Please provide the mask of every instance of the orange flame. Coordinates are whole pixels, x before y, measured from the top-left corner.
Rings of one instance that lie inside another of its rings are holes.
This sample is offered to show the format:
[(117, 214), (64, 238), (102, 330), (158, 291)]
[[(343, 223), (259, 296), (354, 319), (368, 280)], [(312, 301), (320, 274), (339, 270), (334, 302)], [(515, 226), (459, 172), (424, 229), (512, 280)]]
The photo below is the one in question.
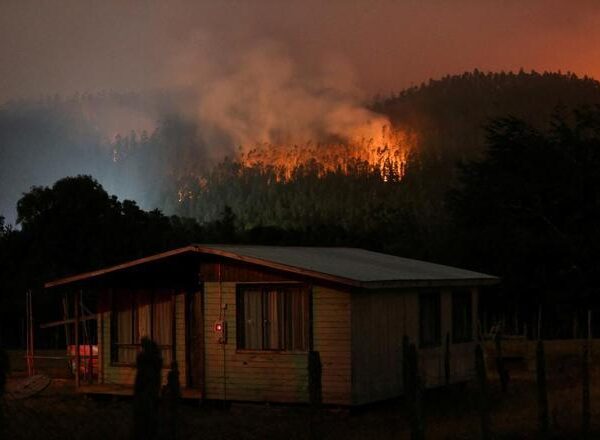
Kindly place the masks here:
[(257, 145), (252, 148), (240, 147), (239, 154), (237, 159), (242, 166), (264, 168), (274, 170), (281, 180), (291, 180), (295, 170), (308, 164), (316, 164), (320, 176), (330, 172), (341, 172), (345, 174), (349, 174), (351, 167), (359, 163), (368, 165), (370, 171), (379, 171), (384, 181), (393, 178), (399, 180), (404, 176), (409, 154), (415, 142), (415, 137), (407, 132), (399, 130), (390, 130), (384, 127), (378, 136), (366, 138), (364, 131), (346, 142), (314, 143), (309, 142), (304, 145), (298, 145), (288, 146), (265, 143)]
[[(379, 174), (384, 182), (399, 181), (404, 177), (410, 153), (417, 144), (417, 136), (412, 132), (399, 129), (389, 130), (386, 126), (379, 130), (377, 136), (365, 137), (374, 133), (366, 125), (367, 129), (355, 130), (356, 135), (345, 141), (315, 143), (309, 142), (303, 145), (281, 145), (270, 143), (263, 143), (250, 147), (241, 146), (236, 157), (231, 159), (240, 166), (239, 173), (251, 168), (268, 174), (268, 183), (272, 178), (279, 182), (291, 182), (303, 168), (322, 177), (329, 173), (340, 173), (349, 175), (357, 171)], [(183, 180), (177, 195), (178, 201), (182, 203), (187, 200), (193, 200), (197, 193), (209, 190), (209, 178), (195, 174), (190, 181)]]

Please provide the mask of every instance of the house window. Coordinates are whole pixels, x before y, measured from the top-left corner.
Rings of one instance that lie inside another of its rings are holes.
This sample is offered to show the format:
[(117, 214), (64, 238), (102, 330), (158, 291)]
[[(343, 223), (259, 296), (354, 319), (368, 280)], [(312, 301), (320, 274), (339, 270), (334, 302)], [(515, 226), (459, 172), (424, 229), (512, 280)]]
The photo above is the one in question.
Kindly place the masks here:
[(466, 290), (452, 292), (452, 338), (454, 343), (468, 342), (472, 341), (472, 296), (470, 291)]
[(111, 361), (115, 363), (135, 364), (136, 358), (141, 348), (141, 340), (146, 337), (156, 342), (160, 349), (164, 364), (168, 364), (172, 358), (173, 313), (172, 300), (172, 294), (169, 290), (151, 291), (120, 291), (113, 292), (113, 317), (111, 321)]
[(419, 295), (419, 307), (420, 329), (420, 347), (430, 347), (439, 346), (441, 342), (441, 322), (440, 299), (440, 292), (427, 292)]
[(275, 351), (307, 351), (309, 335), (309, 301), (308, 292), (300, 286), (247, 285), (238, 287), (237, 300), (237, 349)]

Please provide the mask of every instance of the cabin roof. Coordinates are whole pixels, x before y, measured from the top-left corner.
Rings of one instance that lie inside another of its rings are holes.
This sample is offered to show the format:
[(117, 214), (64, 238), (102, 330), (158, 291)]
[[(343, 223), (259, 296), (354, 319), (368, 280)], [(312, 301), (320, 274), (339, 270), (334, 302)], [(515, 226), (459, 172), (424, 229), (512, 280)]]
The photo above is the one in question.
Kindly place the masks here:
[(47, 288), (81, 282), (138, 266), (183, 255), (213, 255), (292, 273), (298, 274), (312, 278), (341, 284), (354, 287), (371, 288), (429, 286), (454, 285), (485, 285), (498, 283), (499, 279), (494, 276), (452, 267), (355, 248), (337, 247), (306, 247), (200, 244), (184, 247), (109, 267), (48, 282), (44, 285)]

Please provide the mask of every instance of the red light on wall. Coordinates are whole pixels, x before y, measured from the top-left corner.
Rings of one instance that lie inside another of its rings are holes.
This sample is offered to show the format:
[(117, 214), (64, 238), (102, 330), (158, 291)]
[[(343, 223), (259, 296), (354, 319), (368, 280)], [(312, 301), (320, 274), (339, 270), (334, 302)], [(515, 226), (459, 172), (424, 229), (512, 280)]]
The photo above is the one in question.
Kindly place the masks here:
[(219, 321), (215, 321), (213, 328), (216, 337), (219, 344), (226, 344), (227, 338), (227, 327), (226, 322), (222, 320), (217, 320)]

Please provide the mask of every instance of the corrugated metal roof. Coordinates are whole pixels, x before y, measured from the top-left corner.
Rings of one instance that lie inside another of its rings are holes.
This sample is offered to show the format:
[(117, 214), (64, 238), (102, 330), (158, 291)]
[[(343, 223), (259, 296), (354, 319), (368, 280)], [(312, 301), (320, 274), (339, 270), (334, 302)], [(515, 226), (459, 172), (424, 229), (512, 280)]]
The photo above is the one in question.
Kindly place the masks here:
[(329, 247), (298, 247), (201, 244), (193, 245), (111, 267), (46, 283), (47, 288), (102, 276), (106, 274), (184, 254), (211, 254), (285, 271), (301, 274), (306, 276), (356, 287), (376, 288), (381, 287), (404, 287), (430, 285), (470, 285), (493, 284), (499, 281), (497, 277), (472, 271), (355, 248)]
[(306, 270), (312, 272), (316, 272), (363, 283), (376, 283), (400, 281), (448, 281), (477, 280), (498, 281), (497, 277), (485, 274), (447, 266), (370, 251), (358, 248), (330, 247), (302, 247), (268, 246), (220, 245), (197, 245), (203, 249), (212, 249), (235, 254), (244, 257), (272, 262)]

